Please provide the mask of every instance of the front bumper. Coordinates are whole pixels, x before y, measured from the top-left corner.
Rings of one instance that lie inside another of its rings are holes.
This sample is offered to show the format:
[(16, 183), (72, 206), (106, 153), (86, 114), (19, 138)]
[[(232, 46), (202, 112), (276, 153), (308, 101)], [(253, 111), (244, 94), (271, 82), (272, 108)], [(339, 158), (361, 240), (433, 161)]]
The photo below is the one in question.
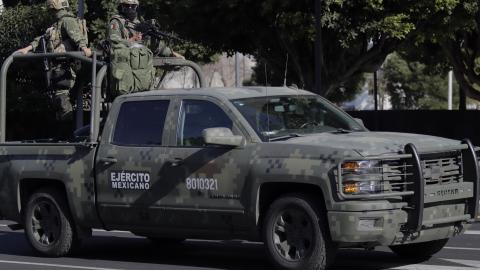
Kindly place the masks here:
[(410, 232), (403, 230), (408, 220), (408, 212), (400, 209), (390, 210), (356, 212), (330, 211), (328, 214), (329, 225), (331, 236), (333, 241), (349, 245), (363, 244), (367, 243), (374, 246), (379, 245), (390, 245), (423, 242), (441, 239), (449, 238), (462, 233), (466, 230), (473, 221), (469, 215), (464, 215), (465, 209), (465, 204), (450, 204), (428, 207), (424, 208), (423, 222), (422, 229), (417, 232)]

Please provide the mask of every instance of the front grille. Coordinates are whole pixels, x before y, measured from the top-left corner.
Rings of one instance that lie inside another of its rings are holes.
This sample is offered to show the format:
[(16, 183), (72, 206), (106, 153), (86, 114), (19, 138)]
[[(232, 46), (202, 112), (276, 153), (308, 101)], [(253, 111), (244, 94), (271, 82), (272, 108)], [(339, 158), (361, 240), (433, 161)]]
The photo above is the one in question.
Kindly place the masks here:
[(426, 185), (443, 185), (463, 182), (463, 166), (462, 155), (460, 151), (456, 151), (452, 152), (439, 154), (437, 156), (427, 155), (425, 157), (421, 156), (421, 163), (424, 177)]

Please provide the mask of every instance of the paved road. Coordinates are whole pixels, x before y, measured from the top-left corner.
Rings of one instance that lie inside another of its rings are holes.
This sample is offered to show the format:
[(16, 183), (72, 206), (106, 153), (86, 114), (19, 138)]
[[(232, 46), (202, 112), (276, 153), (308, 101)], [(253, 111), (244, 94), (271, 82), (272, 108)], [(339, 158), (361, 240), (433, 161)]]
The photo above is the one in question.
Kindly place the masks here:
[[(181, 244), (167, 247), (157, 246), (142, 238), (136, 237), (128, 233), (95, 231), (94, 237), (86, 241), (80, 251), (74, 256), (63, 258), (44, 258), (35, 256), (25, 239), (23, 232), (12, 232), (6, 227), (5, 222), (0, 222), (0, 269), (31, 269), (35, 270), (52, 269), (118, 270), (122, 269), (191, 270), (224, 269), (229, 270), (273, 270), (266, 257), (262, 244), (231, 241), (224, 242), (214, 241), (187, 241)], [(417, 264), (400, 259), (386, 249), (382, 248), (375, 251), (353, 250), (341, 250), (333, 269), (350, 270), (370, 269), (375, 270), (393, 269), (400, 270), (465, 270), (480, 269), (480, 224), (476, 224), (467, 234), (451, 240), (447, 247), (427, 262)]]

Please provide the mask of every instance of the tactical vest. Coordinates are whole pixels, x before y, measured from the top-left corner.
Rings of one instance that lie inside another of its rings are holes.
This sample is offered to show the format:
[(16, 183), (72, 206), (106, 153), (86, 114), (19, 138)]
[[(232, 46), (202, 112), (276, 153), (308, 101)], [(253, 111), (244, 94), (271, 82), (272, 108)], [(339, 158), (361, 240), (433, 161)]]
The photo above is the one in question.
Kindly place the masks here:
[(62, 32), (65, 19), (68, 18), (74, 18), (77, 22), (79, 26), (79, 31), (85, 40), (88, 45), (88, 30), (86, 24), (86, 20), (77, 17), (69, 14), (63, 16), (51, 27), (46, 31), (47, 41), (47, 50), (56, 53), (63, 53), (69, 51), (73, 51), (77, 50), (76, 46), (73, 43), (70, 38), (63, 38)]

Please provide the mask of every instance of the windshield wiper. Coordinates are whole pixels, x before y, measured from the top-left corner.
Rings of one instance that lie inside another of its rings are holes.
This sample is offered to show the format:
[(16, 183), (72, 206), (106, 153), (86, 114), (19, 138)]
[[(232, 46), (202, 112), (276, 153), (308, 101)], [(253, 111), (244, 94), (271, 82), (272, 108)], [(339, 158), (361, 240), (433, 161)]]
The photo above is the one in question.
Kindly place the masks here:
[(293, 138), (302, 137), (304, 136), (296, 133), (292, 133), (284, 136), (281, 136), (273, 138), (269, 138), (268, 141), (271, 142), (276, 141), (287, 140)]

